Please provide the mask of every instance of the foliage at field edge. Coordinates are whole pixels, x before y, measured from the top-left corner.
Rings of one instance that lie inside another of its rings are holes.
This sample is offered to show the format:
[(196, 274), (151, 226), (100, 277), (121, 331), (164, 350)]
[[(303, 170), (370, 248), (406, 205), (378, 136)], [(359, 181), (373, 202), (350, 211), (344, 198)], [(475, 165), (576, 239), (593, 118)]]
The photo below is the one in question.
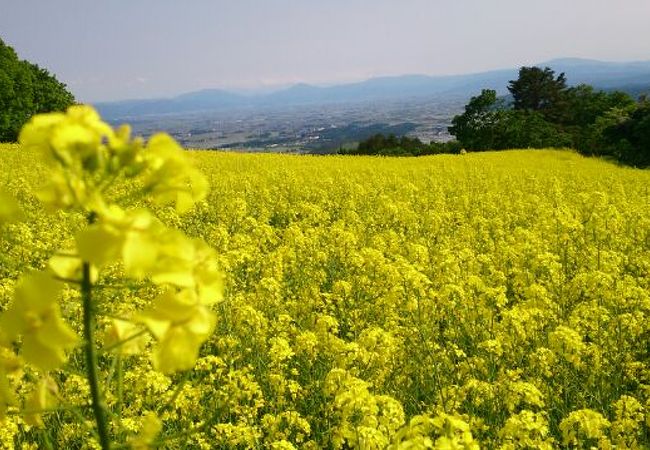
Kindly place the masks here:
[(19, 59), (15, 51), (0, 39), (0, 142), (16, 142), (21, 128), (34, 114), (55, 111), (63, 111), (75, 102), (73, 95), (68, 91), (66, 85), (60, 82), (51, 74), (47, 70), (29, 62)]
[[(172, 387), (180, 378), (155, 372), (148, 356), (126, 356), (122, 425), (144, 435), (151, 430), (150, 412), (161, 418), (167, 448), (505, 448), (643, 448), (650, 445), (650, 362), (647, 355), (650, 332), (650, 174), (559, 151), (514, 151), (406, 159), (329, 157), (321, 158), (193, 152), (192, 160), (208, 177), (213, 191), (194, 211), (182, 217), (171, 208), (155, 209), (161, 220), (207, 242), (215, 249), (226, 276), (225, 299), (213, 309), (217, 318), (215, 333), (203, 348), (195, 370), (186, 375), (179, 391)], [(6, 309), (18, 274), (29, 268), (41, 268), (55, 249), (68, 240), (83, 218), (71, 213), (44, 214), (33, 193), (44, 173), (31, 151), (7, 145), (0, 154), (2, 185), (19, 203), (27, 220), (5, 226), (2, 232), (0, 303)], [(15, 414), (5, 417), (0, 437), (5, 447), (34, 448), (48, 439), (57, 448), (92, 448), (92, 435), (70, 411), (48, 416), (45, 431), (30, 426)], [(149, 304), (154, 294), (128, 285), (114, 291), (109, 301), (127, 310)], [(86, 402), (88, 386), (75, 372), (59, 372), (60, 394), (71, 401)], [(78, 312), (77, 298), (67, 294), (62, 300), (62, 315), (73, 322)], [(33, 374), (28, 371), (9, 380), (21, 397)], [(110, 379), (110, 359), (103, 357), (102, 374)]]
[(643, 94), (636, 103), (628, 94), (618, 91), (610, 92), (598, 91), (586, 84), (568, 87), (564, 72), (557, 76), (551, 68), (521, 67), (518, 79), (510, 81), (508, 89), (512, 97), (512, 104), (507, 104), (506, 99), (498, 98), (495, 90), (484, 89), (481, 94), (471, 98), (463, 113), (454, 117), (449, 130), (467, 150), (478, 151), (517, 148), (571, 147), (587, 155), (605, 156), (629, 165), (644, 167), (650, 166), (650, 100)]
[(359, 142), (356, 148), (345, 149), (341, 148), (338, 153), (346, 155), (371, 155), (394, 156), (421, 156), (439, 154), (455, 154), (460, 152), (462, 145), (456, 141), (442, 143), (438, 142), (432, 142), (425, 144), (418, 137), (398, 136), (391, 134), (385, 136), (382, 134), (376, 134), (368, 138)]

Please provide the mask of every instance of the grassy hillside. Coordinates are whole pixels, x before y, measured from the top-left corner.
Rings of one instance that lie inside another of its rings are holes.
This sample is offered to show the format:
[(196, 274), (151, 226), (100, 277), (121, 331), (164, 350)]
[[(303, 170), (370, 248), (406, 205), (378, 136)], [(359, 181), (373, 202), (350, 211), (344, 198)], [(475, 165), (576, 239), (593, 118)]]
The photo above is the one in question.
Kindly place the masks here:
[[(194, 371), (169, 377), (154, 371), (147, 357), (125, 357), (124, 398), (106, 398), (112, 412), (114, 435), (123, 437), (140, 429), (144, 411), (155, 411), (162, 420), (166, 448), (451, 448), (535, 448), (650, 445), (650, 361), (648, 354), (650, 319), (650, 172), (620, 167), (570, 152), (549, 150), (493, 152), (398, 159), (374, 157), (322, 157), (192, 152), (192, 159), (211, 181), (209, 198), (184, 217), (167, 208), (156, 208), (161, 219), (207, 241), (217, 252), (226, 277), (226, 297), (215, 309), (219, 321)], [(81, 216), (44, 213), (33, 195), (45, 172), (32, 151), (0, 145), (0, 185), (17, 197), (25, 210), (26, 221), (0, 229), (0, 311), (7, 307), (17, 275), (30, 268), (38, 268), (80, 226)], [(56, 448), (85, 448), (93, 434), (74, 419), (79, 414), (91, 417), (87, 407), (46, 416), (46, 429), (29, 428), (16, 414), (0, 420), (0, 441), (7, 449), (29, 441), (43, 448), (48, 441)], [(72, 370), (56, 375), (61, 396), (78, 405), (87, 402), (86, 381), (73, 370), (80, 358), (71, 358)], [(128, 285), (114, 289), (110, 302), (125, 314), (150, 301), (152, 293)], [(64, 298), (63, 314), (70, 323), (78, 322), (79, 306), (74, 295)], [(103, 379), (114, 384), (112, 355), (102, 355)], [(32, 372), (10, 379), (20, 394)], [(169, 384), (185, 379), (179, 392)]]

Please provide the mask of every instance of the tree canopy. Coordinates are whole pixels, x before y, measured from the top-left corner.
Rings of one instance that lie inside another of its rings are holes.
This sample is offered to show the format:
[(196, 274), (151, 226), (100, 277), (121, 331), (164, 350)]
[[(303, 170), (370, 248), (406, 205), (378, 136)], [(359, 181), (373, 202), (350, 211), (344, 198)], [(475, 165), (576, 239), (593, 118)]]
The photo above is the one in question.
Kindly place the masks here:
[(62, 111), (76, 102), (73, 96), (67, 89), (66, 85), (60, 82), (45, 69), (24, 60), (20, 60), (13, 48), (7, 45), (0, 38), (0, 141), (16, 141), (18, 133), (22, 126), (33, 114), (55, 111)]
[(597, 91), (592, 87), (584, 84), (568, 88), (564, 74), (557, 75), (549, 68), (521, 67), (518, 80), (510, 81), (508, 88), (513, 98), (510, 106), (492, 90), (483, 90), (479, 96), (472, 97), (462, 113), (453, 118), (452, 125), (449, 130), (467, 150), (477, 151), (522, 148), (572, 147), (585, 154), (613, 157), (622, 162), (642, 166), (650, 166), (650, 103), (645, 98), (635, 102), (627, 93)]
[(510, 80), (508, 89), (513, 98), (513, 106), (515, 110), (534, 111), (542, 113), (546, 119), (557, 119), (562, 115), (565, 105), (567, 87), (565, 74), (562, 73), (556, 77), (554, 71), (547, 67), (543, 69), (538, 67), (522, 67), (519, 72), (519, 76), (517, 80)]
[(501, 114), (499, 110), (497, 95), (495, 90), (483, 89), (480, 95), (471, 98), (469, 102), (465, 107), (465, 112), (453, 118), (449, 132), (454, 135), (464, 146), (473, 150), (486, 150), (495, 148), (496, 126), (500, 119)]
[(615, 122), (609, 126), (605, 127), (602, 132), (603, 140), (606, 144), (609, 151), (620, 160), (639, 166), (650, 166), (650, 103), (647, 99), (643, 98), (636, 108), (619, 111), (620, 114)]

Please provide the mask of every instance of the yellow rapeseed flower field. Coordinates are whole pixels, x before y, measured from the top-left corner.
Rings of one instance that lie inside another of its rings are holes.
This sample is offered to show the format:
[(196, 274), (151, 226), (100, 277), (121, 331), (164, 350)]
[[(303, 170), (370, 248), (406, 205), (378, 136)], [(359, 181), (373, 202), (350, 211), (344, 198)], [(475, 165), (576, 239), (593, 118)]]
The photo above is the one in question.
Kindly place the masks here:
[[(455, 449), (648, 448), (650, 444), (650, 172), (622, 167), (566, 151), (528, 151), (524, 150), (415, 158), (321, 157), (193, 151), (189, 157), (209, 181), (210, 193), (184, 215), (171, 206), (149, 204), (140, 199), (132, 206), (149, 206), (165, 224), (206, 242), (214, 250), (224, 278), (224, 297), (210, 307), (215, 319), (193, 370), (170, 373), (154, 369), (166, 363), (150, 336), (131, 343), (146, 350), (99, 355), (100, 380), (112, 388), (106, 397), (111, 433), (135, 448), (148, 448), (156, 435), (161, 448), (358, 449)], [(81, 213), (47, 212), (34, 193), (47, 179), (36, 150), (4, 144), (0, 148), (0, 189), (18, 201), (24, 220), (0, 227), (0, 311), (8, 310), (19, 275), (31, 269), (41, 270), (57, 249), (64, 247), (85, 222)], [(46, 391), (75, 406), (31, 420), (10, 406), (0, 420), (0, 448), (97, 448), (81, 352), (74, 350), (67, 365), (50, 373), (57, 388)], [(135, 282), (110, 286), (104, 300), (116, 318), (148, 308), (157, 293)], [(31, 384), (40, 370), (30, 365), (0, 381), (0, 404), (7, 383), (29, 410)], [(65, 288), (59, 314), (81, 336), (79, 297)], [(125, 331), (103, 316), (98, 325), (107, 343)]]

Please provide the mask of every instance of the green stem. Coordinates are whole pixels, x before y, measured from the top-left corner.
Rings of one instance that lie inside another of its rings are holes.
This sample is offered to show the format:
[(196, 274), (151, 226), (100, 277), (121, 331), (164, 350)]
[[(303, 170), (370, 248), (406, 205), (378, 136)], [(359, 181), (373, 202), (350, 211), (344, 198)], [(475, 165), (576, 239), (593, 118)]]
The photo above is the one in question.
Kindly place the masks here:
[(172, 406), (179, 396), (181, 392), (188, 380), (190, 375), (190, 371), (187, 371), (183, 376), (182, 380), (179, 382), (172, 396), (163, 407), (163, 409), (165, 409), (171, 406)]
[(118, 417), (121, 419), (122, 414), (123, 394), (123, 364), (122, 360), (121, 355), (117, 354), (117, 404), (116, 408)]
[(52, 442), (49, 430), (45, 429), (46, 430), (42, 430), (42, 434), (45, 445), (45, 447), (49, 450), (53, 450), (54, 448), (52, 444)]
[(83, 304), (83, 316), (85, 345), (84, 345), (87, 376), (91, 393), (92, 407), (97, 427), (100, 444), (103, 450), (110, 450), (110, 443), (106, 413), (106, 406), (103, 400), (99, 385), (98, 370), (98, 360), (95, 345), (94, 331), (96, 327), (95, 312), (95, 306), (92, 301), (92, 286), (90, 272), (90, 264), (87, 262), (83, 262), (83, 274), (81, 286), (81, 293)]

